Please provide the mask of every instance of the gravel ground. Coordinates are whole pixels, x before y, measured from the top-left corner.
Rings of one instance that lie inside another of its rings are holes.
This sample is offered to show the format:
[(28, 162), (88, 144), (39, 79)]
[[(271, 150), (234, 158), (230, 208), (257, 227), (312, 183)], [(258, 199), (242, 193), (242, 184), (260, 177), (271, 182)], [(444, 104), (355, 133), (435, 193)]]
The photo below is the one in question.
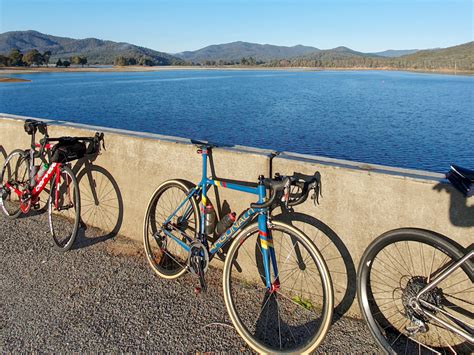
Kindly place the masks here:
[[(171, 352), (251, 352), (230, 324), (223, 299), (220, 270), (212, 270), (207, 275), (209, 290), (206, 295), (195, 296), (193, 290), (198, 281), (190, 275), (174, 281), (167, 281), (159, 278), (150, 270), (139, 245), (122, 238), (103, 240), (97, 231), (87, 231), (87, 236), (81, 234), (76, 241), (76, 248), (66, 253), (57, 252), (52, 248), (45, 215), (36, 215), (12, 221), (0, 216), (0, 353), (17, 352)], [(342, 318), (335, 323), (318, 351), (345, 353), (371, 353), (380, 352), (363, 322)]]

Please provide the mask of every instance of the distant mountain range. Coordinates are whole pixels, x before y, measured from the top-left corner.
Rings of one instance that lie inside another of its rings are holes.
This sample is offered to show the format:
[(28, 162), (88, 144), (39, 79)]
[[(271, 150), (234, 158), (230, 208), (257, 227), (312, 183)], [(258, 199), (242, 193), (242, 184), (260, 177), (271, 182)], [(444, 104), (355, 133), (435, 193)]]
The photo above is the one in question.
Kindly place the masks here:
[(16, 48), (24, 53), (35, 48), (40, 52), (51, 51), (51, 62), (60, 58), (65, 59), (77, 55), (86, 56), (89, 64), (113, 64), (115, 57), (119, 56), (139, 58), (144, 57), (150, 60), (157, 65), (162, 65), (183, 64), (183, 60), (172, 55), (146, 48), (133, 45), (128, 43), (120, 42), (107, 41), (94, 38), (80, 39), (53, 36), (30, 30), (31, 31), (20, 31), (8, 32), (0, 34), (0, 54), (7, 54), (11, 49)]
[(388, 50), (384, 50), (386, 51), (371, 53), (374, 55), (385, 57), (392, 57), (390, 58), (398, 57), (415, 53), (419, 51), (419, 49), (398, 50), (393, 50), (392, 49)]
[(208, 46), (194, 51), (185, 51), (174, 55), (187, 61), (196, 63), (208, 61), (238, 61), (243, 57), (252, 57), (257, 61), (266, 61), (282, 59), (290, 59), (299, 57), (338, 56), (351, 56), (355, 55), (364, 56), (397, 57), (417, 52), (417, 49), (403, 50), (390, 50), (374, 53), (366, 53), (355, 51), (349, 48), (341, 46), (336, 48), (323, 50), (315, 47), (299, 45), (290, 47), (265, 44), (261, 44), (238, 41), (236, 42)]
[(416, 49), (400, 50), (390, 50), (374, 53), (359, 52), (343, 46), (330, 49), (321, 49), (314, 47), (299, 45), (291, 47), (252, 43), (242, 41), (208, 46), (194, 51), (189, 51), (173, 54), (161, 52), (127, 43), (102, 40), (94, 38), (76, 39), (48, 35), (35, 31), (14, 31), (0, 34), (0, 54), (8, 54), (14, 47), (25, 53), (30, 50), (36, 49), (41, 52), (52, 51), (50, 63), (60, 58), (65, 59), (75, 55), (86, 56), (89, 64), (113, 64), (115, 58), (119, 56), (138, 59), (143, 58), (149, 59), (154, 65), (181, 65), (185, 64), (212, 65), (224, 65), (228, 64), (309, 67), (378, 68), (436, 70), (452, 69), (467, 70), (474, 70), (474, 42), (442, 49), (420, 50)]
[(297, 45), (292, 47), (271, 45), (267, 44), (259, 44), (239, 41), (235, 42), (208, 46), (194, 51), (187, 51), (175, 54), (178, 57), (190, 62), (197, 62), (209, 60), (239, 61), (243, 57), (252, 57), (258, 61), (266, 61), (274, 59), (281, 59), (297, 57), (320, 50), (318, 48), (300, 45)]

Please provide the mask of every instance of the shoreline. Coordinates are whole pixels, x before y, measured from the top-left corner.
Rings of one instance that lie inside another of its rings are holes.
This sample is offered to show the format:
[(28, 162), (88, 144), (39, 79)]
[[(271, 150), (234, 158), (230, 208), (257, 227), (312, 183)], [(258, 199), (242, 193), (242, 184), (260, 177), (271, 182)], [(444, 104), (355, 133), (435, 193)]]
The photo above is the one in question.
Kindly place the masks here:
[[(352, 68), (340, 67), (329, 68), (323, 67), (272, 67), (250, 66), (150, 66), (126, 66), (122, 67), (114, 66), (110, 67), (94, 66), (88, 67), (59, 68), (53, 67), (37, 67), (33, 68), (21, 67), (0, 67), (0, 74), (26, 74), (43, 73), (64, 72), (68, 73), (83, 72), (148, 72), (178, 70), (222, 70), (253, 71), (316, 71), (397, 71), (419, 73), (458, 75), (465, 75), (470, 76), (474, 75), (474, 71), (464, 71), (447, 69), (437, 70), (408, 69), (387, 67), (377, 68), (354, 67)], [(0, 77), (0, 82), (14, 82), (15, 78), (10, 78)], [(12, 79), (12, 81), (6, 81), (1, 79)], [(18, 81), (28, 81), (19, 79)]]
[(0, 77), (0, 83), (6, 83), (23, 82), (31, 82), (31, 80), (19, 78), (4, 77)]

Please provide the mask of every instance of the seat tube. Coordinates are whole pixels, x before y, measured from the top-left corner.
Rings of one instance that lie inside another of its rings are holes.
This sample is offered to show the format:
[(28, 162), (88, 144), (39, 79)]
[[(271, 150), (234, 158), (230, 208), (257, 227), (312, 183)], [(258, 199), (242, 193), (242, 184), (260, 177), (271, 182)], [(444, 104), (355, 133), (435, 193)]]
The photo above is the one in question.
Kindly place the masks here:
[(206, 149), (202, 149), (201, 156), (202, 154), (202, 168), (201, 189), (202, 187), (201, 194), (201, 207), (200, 205), (201, 213), (200, 233), (201, 235), (204, 233), (205, 217), (205, 210), (207, 202), (206, 192), (207, 182), (207, 157), (208, 153), (207, 148)]
[(30, 187), (34, 187), (35, 183), (35, 179), (34, 162), (35, 144), (35, 134), (34, 130), (33, 130), (31, 138), (31, 148), (29, 152), (30, 156), (29, 167)]

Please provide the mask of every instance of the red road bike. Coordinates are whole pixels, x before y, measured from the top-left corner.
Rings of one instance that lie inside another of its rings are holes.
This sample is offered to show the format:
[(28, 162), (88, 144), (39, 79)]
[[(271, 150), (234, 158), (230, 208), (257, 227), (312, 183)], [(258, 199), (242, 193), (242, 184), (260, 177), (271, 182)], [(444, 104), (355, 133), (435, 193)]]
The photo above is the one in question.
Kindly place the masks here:
[[(23, 128), (31, 137), (31, 149), (24, 150), (16, 149), (8, 155), (2, 168), (0, 179), (0, 207), (6, 216), (12, 219), (18, 218), (22, 214), (28, 213), (32, 208), (36, 210), (48, 210), (48, 221), (55, 248), (64, 251), (69, 250), (73, 244), (78, 232), (80, 217), (80, 195), (78, 183), (75, 175), (70, 166), (69, 162), (83, 157), (87, 154), (97, 154), (100, 149), (100, 143), (103, 139), (103, 134), (96, 133), (95, 137), (71, 137), (49, 138), (47, 130), (47, 124), (36, 120), (26, 120)], [(37, 131), (44, 135), (39, 144), (35, 143), (35, 136)], [(35, 158), (42, 161), (41, 165), (35, 165)], [(47, 203), (41, 207), (42, 199)], [(52, 145), (52, 141), (57, 143)], [(87, 147), (85, 142), (89, 143)]]

